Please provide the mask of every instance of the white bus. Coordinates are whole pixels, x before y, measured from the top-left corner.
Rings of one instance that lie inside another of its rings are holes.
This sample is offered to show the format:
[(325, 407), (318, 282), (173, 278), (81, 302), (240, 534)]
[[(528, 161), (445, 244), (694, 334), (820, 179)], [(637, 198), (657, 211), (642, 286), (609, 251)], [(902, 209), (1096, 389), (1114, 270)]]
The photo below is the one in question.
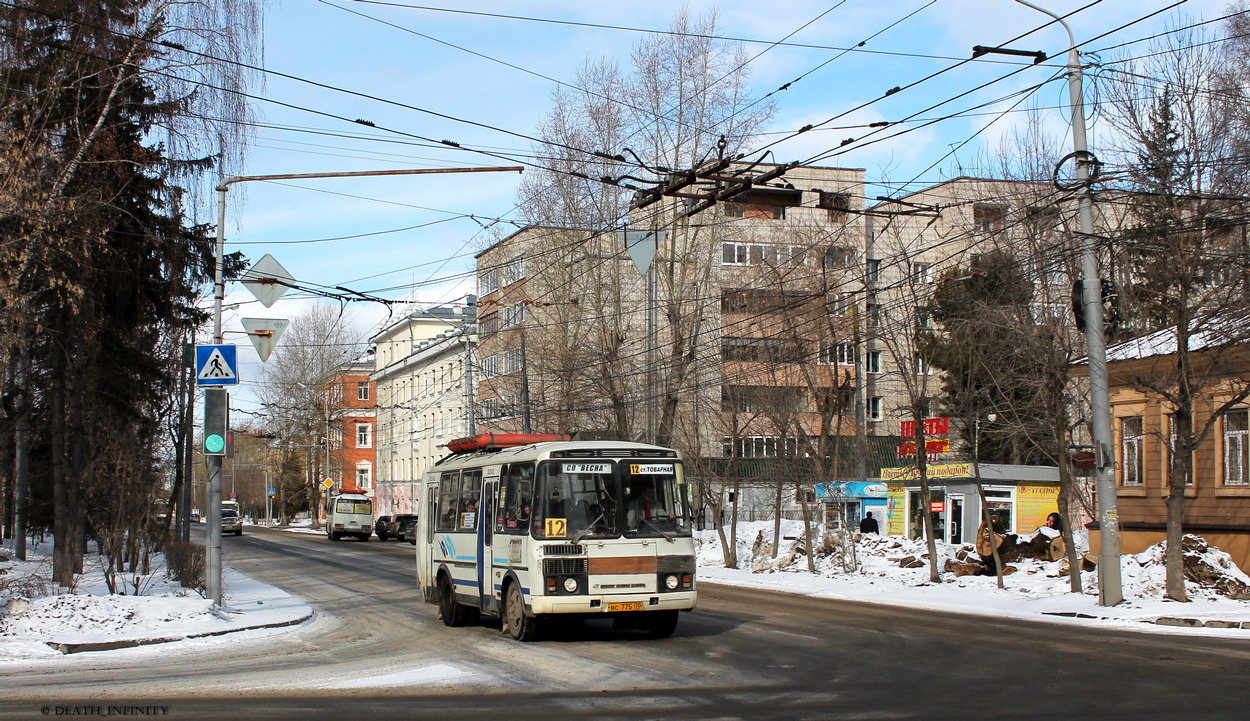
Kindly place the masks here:
[(373, 516), (371, 499), (363, 493), (346, 491), (329, 498), (326, 505), (326, 517), (325, 528), (328, 538), (332, 541), (337, 541), (346, 535), (352, 535), (363, 541), (368, 541), (373, 532)]
[(480, 612), (502, 617), (503, 629), (521, 642), (536, 638), (544, 617), (613, 618), (617, 626), (645, 629), (657, 638), (673, 634), (679, 613), (696, 605), (695, 558), (688, 488), (680, 455), (671, 449), (637, 443), (605, 441), (550, 441), (561, 436), (488, 434), (447, 444), (454, 453), (425, 470), (418, 514), (417, 579), (425, 600), (439, 605), (439, 616), (448, 627), (474, 622)]

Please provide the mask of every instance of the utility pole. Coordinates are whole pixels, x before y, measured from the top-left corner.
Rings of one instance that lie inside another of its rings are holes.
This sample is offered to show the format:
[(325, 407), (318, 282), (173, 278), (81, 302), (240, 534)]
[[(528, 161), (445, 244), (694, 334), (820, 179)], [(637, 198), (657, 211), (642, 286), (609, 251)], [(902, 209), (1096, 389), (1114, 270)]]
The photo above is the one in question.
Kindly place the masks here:
[[(215, 255), (213, 329), (214, 344), (223, 345), (222, 318), (225, 283), (223, 269), (227, 193), (231, 185), (242, 182), (326, 178), (370, 177), (432, 174), (496, 172), (522, 172), (523, 168), (519, 166), (507, 167), (408, 169), (369, 171), (284, 174), (227, 177), (217, 186), (218, 200), (217, 231)], [(208, 486), (206, 576), (206, 589), (208, 598), (219, 607), (222, 600), (221, 531), (220, 516), (222, 456), (210, 455), (208, 459)]]
[[(1120, 542), (1114, 466), (1113, 442), (1106, 357), (1104, 313), (1094, 234), (1090, 167), (1098, 164), (1087, 145), (1080, 57), (1071, 28), (1059, 15), (1024, 0), (1014, 0), (1020, 4), (1052, 17), (1063, 26), (1069, 37), (1067, 65), (1073, 141), (1072, 157), (1076, 166), (1076, 190), (1079, 202), (1078, 218), (1081, 247), (1084, 315), (1091, 400), (1092, 432), (1094, 444), (1101, 545), (1097, 570), (1099, 582), (1099, 604), (1105, 606), (1114, 606), (1123, 600), (1120, 560)], [(987, 53), (1032, 54), (977, 46), (974, 56)]]

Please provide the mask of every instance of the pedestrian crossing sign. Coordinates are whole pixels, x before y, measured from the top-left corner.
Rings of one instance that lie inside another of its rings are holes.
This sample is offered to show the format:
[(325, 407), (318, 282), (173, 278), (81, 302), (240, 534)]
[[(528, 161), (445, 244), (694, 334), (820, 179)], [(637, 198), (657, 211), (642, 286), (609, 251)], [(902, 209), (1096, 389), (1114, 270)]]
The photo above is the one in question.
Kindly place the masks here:
[(221, 386), (238, 384), (236, 345), (196, 345), (196, 386)]

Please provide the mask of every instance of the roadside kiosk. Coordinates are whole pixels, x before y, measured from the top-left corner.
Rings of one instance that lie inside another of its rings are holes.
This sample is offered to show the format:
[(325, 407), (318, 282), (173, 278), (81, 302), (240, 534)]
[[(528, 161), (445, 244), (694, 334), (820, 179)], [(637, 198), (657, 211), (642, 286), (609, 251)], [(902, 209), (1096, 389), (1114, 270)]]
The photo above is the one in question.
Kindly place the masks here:
[[(980, 463), (980, 474), (989, 510), (1006, 532), (1027, 535), (1044, 524), (1049, 513), (1058, 511), (1058, 467)], [(950, 543), (973, 543), (982, 515), (972, 462), (938, 463), (926, 466), (930, 490), (930, 502), (927, 511), (932, 514), (934, 528), (941, 530), (940, 539)], [(882, 531), (886, 534), (919, 538), (924, 534), (919, 474), (914, 466), (882, 469), (880, 480), (887, 488), (886, 516)]]

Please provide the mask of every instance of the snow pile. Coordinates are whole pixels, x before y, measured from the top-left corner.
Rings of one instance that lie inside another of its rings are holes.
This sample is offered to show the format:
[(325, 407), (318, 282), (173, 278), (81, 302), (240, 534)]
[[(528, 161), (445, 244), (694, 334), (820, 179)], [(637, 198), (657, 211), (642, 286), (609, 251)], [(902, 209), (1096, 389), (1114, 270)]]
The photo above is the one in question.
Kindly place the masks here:
[[(1250, 578), (1235, 565), (1228, 554), (1210, 545), (1200, 536), (1186, 534), (1182, 540), (1183, 569), (1186, 581), (1186, 592), (1190, 598), (1217, 598), (1221, 596), (1239, 600), (1250, 600)], [(1132, 587), (1140, 596), (1163, 595), (1166, 583), (1165, 543), (1161, 542), (1140, 553), (1126, 557), (1123, 566), (1123, 578), (1126, 589)]]
[(177, 637), (199, 632), (213, 618), (210, 601), (193, 594), (177, 592), (158, 596), (127, 596), (57, 595), (34, 599), (14, 599), (7, 604), (19, 612), (0, 616), (0, 637), (50, 640), (63, 643), (101, 642), (131, 637), (134, 628), (143, 628), (145, 634), (160, 637)]
[[(821, 535), (813, 546), (815, 574), (808, 572), (806, 543), (801, 521), (782, 521), (778, 551), (773, 552), (774, 525), (771, 521), (738, 524), (736, 568), (754, 574), (784, 574), (800, 578), (834, 580), (849, 593), (854, 585), (891, 586), (901, 589), (931, 585), (927, 544), (924, 540), (871, 534), (852, 534), (850, 541), (837, 533)], [(1185, 571), (1191, 600), (1250, 600), (1250, 578), (1239, 570), (1228, 555), (1195, 536), (1185, 536)], [(1067, 558), (1054, 561), (1022, 559), (1006, 566), (1005, 583), (1008, 592), (1019, 599), (1039, 599), (1065, 594), (1071, 591)], [(1161, 543), (1139, 554), (1122, 557), (1122, 586), (1126, 599), (1161, 599), (1164, 595), (1166, 573)], [(936, 548), (943, 586), (974, 590), (996, 590), (996, 576), (960, 576), (944, 570), (959, 552), (976, 554), (972, 546), (937, 542)], [(724, 567), (721, 541), (715, 530), (695, 532), (699, 566), (707, 568)], [(1096, 571), (1081, 572), (1083, 594), (1094, 597), (1098, 596)], [(1084, 555), (1086, 535), (1077, 536), (1078, 555)]]
[(136, 629), (142, 629), (144, 636), (180, 636), (201, 631), (215, 620), (221, 622), (211, 611), (211, 603), (193, 591), (181, 587), (167, 574), (163, 556), (153, 554), (150, 574), (127, 574), (118, 576), (130, 590), (138, 590), (142, 595), (109, 595), (102, 567), (90, 565), (99, 558), (89, 554), (86, 558), (86, 572), (77, 577), (75, 587), (69, 592), (51, 581), (50, 543), (32, 546), (25, 562), (10, 558), (0, 562), (0, 639), (21, 639), (67, 643), (99, 642), (132, 637)]

